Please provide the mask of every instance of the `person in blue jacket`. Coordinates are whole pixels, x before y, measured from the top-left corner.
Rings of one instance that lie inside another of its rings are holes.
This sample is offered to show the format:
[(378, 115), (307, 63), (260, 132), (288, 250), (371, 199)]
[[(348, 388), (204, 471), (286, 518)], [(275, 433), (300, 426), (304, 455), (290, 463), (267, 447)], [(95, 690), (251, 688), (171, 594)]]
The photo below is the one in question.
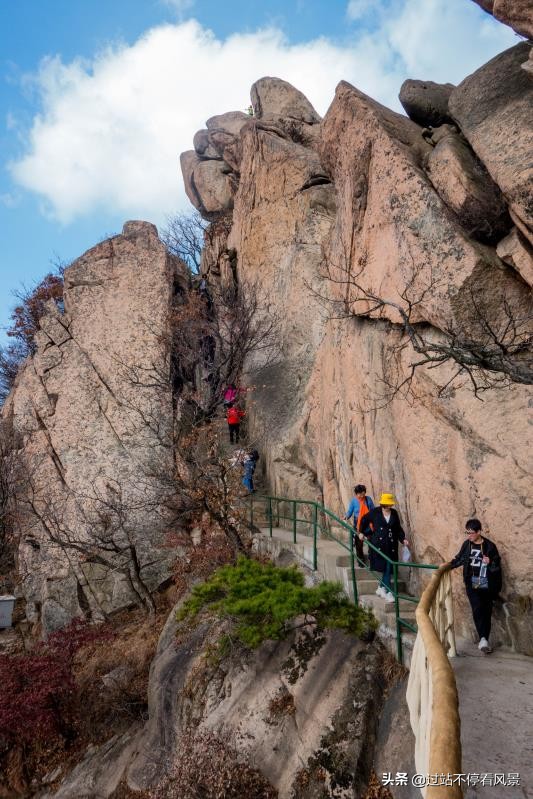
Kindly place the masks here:
[(255, 491), (253, 481), (253, 477), (259, 457), (259, 453), (254, 449), (247, 454), (244, 461), (244, 474), (242, 482), (245, 487), (252, 493)]
[(353, 488), (354, 495), (350, 503), (344, 519), (347, 521), (353, 517), (353, 525), (354, 529), (353, 538), (355, 548), (358, 561), (364, 563), (366, 562), (363, 547), (363, 541), (358, 534), (360, 531), (360, 522), (364, 515), (375, 508), (372, 498), (366, 494), (366, 486), (362, 484), (358, 484)]

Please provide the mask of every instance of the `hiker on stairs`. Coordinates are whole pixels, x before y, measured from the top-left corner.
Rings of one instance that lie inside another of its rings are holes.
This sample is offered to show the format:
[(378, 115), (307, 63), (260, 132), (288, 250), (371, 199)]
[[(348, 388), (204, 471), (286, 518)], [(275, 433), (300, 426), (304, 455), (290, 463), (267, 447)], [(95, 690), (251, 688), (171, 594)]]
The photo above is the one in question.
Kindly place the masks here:
[(490, 634), (493, 600), (498, 599), (502, 584), (502, 573), (500, 556), (496, 545), (482, 534), (482, 524), (478, 519), (474, 518), (467, 521), (465, 527), (466, 539), (459, 552), (448, 565), (453, 569), (463, 565), (463, 577), (467, 594), (472, 610), (475, 626), (480, 639), (478, 647), (484, 654), (489, 654), (492, 650), (488, 642)]
[(226, 410), (231, 407), (235, 402), (237, 398), (238, 394), (238, 390), (234, 383), (229, 383), (226, 388), (224, 392), (223, 399), (223, 405)]
[(359, 564), (365, 564), (366, 560), (363, 548), (363, 541), (364, 537), (360, 531), (361, 521), (364, 516), (376, 507), (371, 497), (366, 495), (366, 486), (362, 484), (357, 484), (353, 490), (354, 495), (350, 502), (348, 509), (344, 517), (346, 521), (353, 517), (353, 527), (354, 525), (353, 540)]
[(228, 408), (226, 416), (228, 424), (230, 443), (239, 444), (240, 426), (241, 421), (245, 414), (245, 412), (234, 406)]
[(370, 565), (371, 570), (382, 573), (381, 584), (376, 591), (377, 595), (383, 597), (387, 602), (394, 601), (394, 596), (391, 591), (392, 566), (380, 553), (387, 556), (393, 561), (398, 561), (398, 543), (402, 542), (404, 546), (409, 546), (397, 512), (394, 508), (395, 502), (394, 494), (382, 493), (379, 507), (372, 510), (363, 517), (360, 524), (361, 532), (379, 551), (373, 549), (369, 547)]
[(259, 458), (258, 450), (254, 449), (248, 452), (244, 460), (244, 474), (242, 482), (245, 487), (252, 493), (255, 491), (253, 481), (253, 477)]

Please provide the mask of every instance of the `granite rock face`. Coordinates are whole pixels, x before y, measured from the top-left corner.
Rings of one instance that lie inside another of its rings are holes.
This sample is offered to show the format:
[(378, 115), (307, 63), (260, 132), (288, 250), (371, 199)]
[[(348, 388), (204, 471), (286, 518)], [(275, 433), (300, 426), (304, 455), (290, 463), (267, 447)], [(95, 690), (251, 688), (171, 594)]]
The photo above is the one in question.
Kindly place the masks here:
[[(502, 70), (486, 65), (451, 92), (453, 115), (460, 129), (437, 128), (429, 134), (417, 123), (382, 106), (345, 82), (340, 84), (324, 120), (305, 124), (314, 133), (306, 138), (288, 134), (287, 117), (253, 118), (240, 130), (241, 159), (230, 232), (211, 235), (202, 266), (214, 276), (228, 274), (227, 261), (231, 258), (240, 280), (256, 284), (266, 297), (265, 312), (279, 315), (279, 360), (266, 364), (257, 355), (248, 364), (248, 379), (254, 390), (249, 416), (252, 436), (259, 444), (272, 494), (319, 500), (337, 513), (346, 508), (354, 482), (364, 482), (373, 496), (386, 489), (394, 492), (417, 559), (440, 563), (459, 551), (465, 518), (479, 516), (502, 552), (512, 634), (498, 614), (494, 639), (524, 641), (533, 623), (527, 600), (533, 590), (530, 569), (514, 552), (527, 545), (531, 521), (529, 493), (533, 464), (524, 429), (532, 396), (528, 386), (492, 389), (480, 403), (464, 382), (442, 391), (455, 372), (452, 365), (417, 369), (409, 402), (399, 395), (386, 402), (387, 385), (408, 373), (415, 356), (402, 338), (397, 322), (408, 301), (416, 300), (410, 313), (436, 339), (451, 328), (471, 336), (482, 335), (473, 300), (495, 327), (505, 323), (506, 305), (519, 319), (531, 318), (531, 292), (525, 280), (526, 198), (523, 190), (528, 162), (524, 70), (517, 71), (517, 47), (501, 55)], [(501, 159), (484, 125), (496, 136), (492, 113), (518, 131), (513, 152), (510, 135)], [(460, 578), (457, 574), (458, 633), (470, 635), (473, 629)], [(506, 241), (512, 229), (509, 206), (521, 239)], [(359, 288), (356, 298), (346, 287), (349, 274)], [(387, 305), (376, 305), (370, 297), (387, 298)], [(277, 114), (288, 113), (284, 107), (272, 105)], [(346, 310), (358, 314), (343, 320)]]
[(427, 158), (426, 171), (439, 195), (458, 217), (464, 229), (470, 237), (489, 243), (494, 243), (509, 230), (511, 224), (506, 204), (500, 191), (484, 167), (463, 138), (456, 133), (451, 126), (447, 125), (438, 128), (432, 137), (433, 142), (443, 127), (446, 135), (440, 135), (434, 148)]
[(497, 19), (513, 28), (518, 33), (526, 38), (533, 39), (533, 9), (530, 0), (473, 0), (486, 11), (491, 14)]
[(174, 282), (184, 270), (179, 260), (169, 257), (153, 225), (143, 222), (127, 222), (121, 235), (102, 242), (75, 261), (65, 272), (64, 311), (51, 300), (37, 335), (37, 352), (25, 364), (2, 411), (20, 442), (21, 479), (18, 488), (20, 546), (18, 558), (29, 619), (41, 622), (45, 634), (83, 613), (96, 620), (136, 601), (142, 601), (169, 576), (169, 550), (163, 548), (165, 528), (164, 487), (158, 476), (173, 469), (169, 446), (173, 414), (170, 387), (161, 378), (168, 369), (168, 355), (163, 345)]
[(454, 88), (454, 84), (439, 84), (434, 82), (408, 79), (402, 84), (399, 95), (400, 102), (408, 115), (412, 120), (423, 126), (438, 126), (452, 121), (448, 108), (449, 97)]
[[(182, 736), (194, 732), (214, 734), (234, 746), (278, 790), (280, 799), (291, 799), (297, 786), (300, 799), (314, 799), (323, 789), (324, 780), (341, 776), (353, 795), (361, 795), (367, 785), (385, 681), (381, 671), (383, 651), (378, 643), (365, 644), (336, 630), (306, 638), (296, 631), (281, 641), (266, 641), (254, 652), (235, 645), (230, 654), (214, 662), (213, 653), (225, 628), (218, 619), (200, 623), (183, 634), (173, 609), (161, 634), (150, 672), (148, 692), (149, 720), (142, 726), (97, 748), (93, 746), (76, 769), (65, 779), (55, 796), (59, 799), (82, 799), (97, 796), (107, 799), (122, 780), (134, 791), (149, 791), (162, 781), (173, 762), (180, 757)], [(275, 707), (287, 701), (288, 713)], [(306, 781), (300, 786), (302, 772), (306, 772)]]
[(533, 166), (530, 159), (533, 148), (533, 80), (531, 75), (520, 67), (528, 56), (530, 45), (524, 42), (500, 54), (463, 81), (451, 94), (449, 105), (451, 112), (474, 151), (503, 193), (512, 211), (529, 231), (533, 233)]
[(497, 254), (502, 260), (516, 269), (526, 283), (533, 288), (533, 248), (527, 240), (515, 226), (506, 237), (499, 242), (496, 248)]
[(251, 90), (251, 97), (254, 114), (258, 119), (273, 118), (290, 118), (313, 125), (320, 122), (320, 117), (306, 97), (298, 90), (287, 82), (278, 78), (264, 77), (253, 84)]

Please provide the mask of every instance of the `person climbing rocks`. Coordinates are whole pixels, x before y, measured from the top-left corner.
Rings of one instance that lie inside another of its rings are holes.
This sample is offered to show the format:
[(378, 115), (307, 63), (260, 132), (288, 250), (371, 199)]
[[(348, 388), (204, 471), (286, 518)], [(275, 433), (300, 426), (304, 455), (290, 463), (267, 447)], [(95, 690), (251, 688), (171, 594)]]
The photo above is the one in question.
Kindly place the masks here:
[(240, 424), (246, 413), (233, 405), (228, 408), (226, 416), (228, 425), (230, 441), (231, 444), (239, 444)]
[(259, 458), (259, 454), (257, 450), (253, 449), (248, 452), (244, 461), (244, 474), (242, 482), (251, 494), (255, 491), (253, 481), (253, 477)]
[(394, 562), (398, 560), (398, 542), (408, 547), (409, 543), (402, 527), (398, 513), (393, 506), (396, 504), (394, 495), (390, 493), (382, 493), (379, 502), (379, 507), (375, 508), (362, 517), (360, 524), (360, 531), (376, 549), (369, 547), (370, 565), (371, 570), (382, 573), (381, 584), (376, 591), (377, 595), (382, 597), (389, 602), (395, 600), (391, 588), (392, 564), (382, 556), (385, 555)]
[(225, 390), (223, 397), (223, 405), (226, 410), (231, 407), (234, 403), (237, 397), (238, 392), (236, 387), (234, 383), (229, 383)]
[(482, 534), (482, 524), (476, 517), (467, 521), (465, 527), (466, 538), (459, 552), (448, 564), (452, 570), (462, 565), (466, 592), (471, 606), (474, 622), (479, 638), (478, 648), (485, 654), (489, 654), (492, 650), (489, 643), (493, 601), (498, 598), (502, 585), (502, 578), (501, 559), (496, 545)]
[(374, 509), (375, 505), (371, 497), (366, 494), (366, 486), (362, 484), (357, 484), (353, 490), (354, 495), (351, 500), (343, 520), (348, 520), (353, 517), (353, 525), (354, 529), (353, 536), (353, 541), (356, 551), (357, 558), (359, 563), (366, 563), (363, 547), (363, 543), (364, 537), (360, 531), (361, 520), (369, 511)]

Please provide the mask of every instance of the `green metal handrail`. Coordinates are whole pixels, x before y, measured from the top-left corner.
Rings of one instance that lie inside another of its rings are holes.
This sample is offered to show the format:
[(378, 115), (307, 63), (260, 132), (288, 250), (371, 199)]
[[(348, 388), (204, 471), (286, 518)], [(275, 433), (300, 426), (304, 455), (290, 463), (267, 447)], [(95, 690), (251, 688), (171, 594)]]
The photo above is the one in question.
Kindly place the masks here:
[[(355, 605), (359, 605), (356, 570), (356, 563), (362, 568), (382, 582), (381, 573), (376, 573), (363, 561), (358, 558), (354, 551), (353, 533), (354, 527), (331, 511), (316, 501), (266, 495), (258, 496), (251, 494), (250, 499), (250, 526), (254, 525), (257, 512), (253, 506), (263, 502), (266, 508), (265, 512), (270, 538), (273, 534), (273, 506), (275, 502), (276, 527), (280, 527), (280, 519), (291, 522), (293, 542), (297, 543), (298, 525), (302, 524), (312, 526), (313, 548), (313, 570), (317, 571), (318, 561), (318, 543), (319, 533), (336, 542), (347, 551), (350, 557), (350, 575)], [(407, 564), (393, 560), (366, 539), (369, 548), (379, 553), (384, 560), (391, 564), (393, 581), (392, 593), (394, 597), (398, 662), (403, 663), (403, 650), (402, 633), (404, 627), (413, 632), (417, 632), (416, 626), (400, 616), (400, 600), (405, 600), (418, 605), (419, 598), (398, 593), (398, 567), (407, 565), (411, 568), (434, 570), (439, 568), (435, 565), (410, 562)], [(349, 533), (348, 543), (332, 534), (331, 525), (319, 523), (319, 516), (334, 522)], [(288, 503), (292, 512), (288, 515), (280, 514), (280, 503)], [(309, 517), (298, 517), (298, 506), (310, 508)]]

